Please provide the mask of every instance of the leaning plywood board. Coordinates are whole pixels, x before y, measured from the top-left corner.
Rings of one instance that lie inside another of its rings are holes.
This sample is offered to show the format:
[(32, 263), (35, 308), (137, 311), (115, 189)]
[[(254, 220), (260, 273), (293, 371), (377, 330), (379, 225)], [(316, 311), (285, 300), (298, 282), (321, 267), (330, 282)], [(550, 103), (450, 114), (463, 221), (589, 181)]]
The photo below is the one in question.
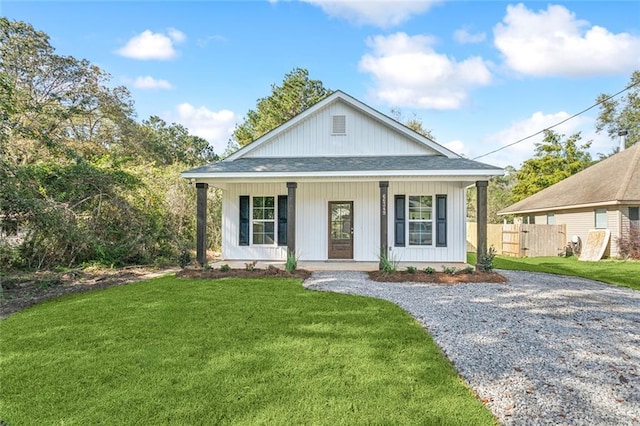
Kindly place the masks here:
[(610, 230), (606, 229), (599, 230), (589, 230), (585, 243), (583, 245), (581, 254), (578, 260), (585, 261), (599, 261), (602, 257), (608, 244), (610, 236)]

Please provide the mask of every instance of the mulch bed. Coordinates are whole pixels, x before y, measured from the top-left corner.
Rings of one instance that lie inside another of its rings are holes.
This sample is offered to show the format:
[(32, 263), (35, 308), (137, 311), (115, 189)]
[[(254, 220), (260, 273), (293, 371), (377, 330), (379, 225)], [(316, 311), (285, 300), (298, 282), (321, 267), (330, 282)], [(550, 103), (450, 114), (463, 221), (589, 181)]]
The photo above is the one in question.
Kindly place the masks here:
[(216, 279), (232, 277), (247, 278), (272, 278), (276, 277), (281, 278), (296, 278), (304, 280), (308, 278), (311, 274), (310, 271), (299, 269), (290, 273), (285, 270), (277, 268), (248, 270), (244, 269), (233, 269), (226, 271), (218, 269), (186, 268), (176, 273), (176, 277), (187, 278), (197, 278)]
[(380, 271), (369, 272), (369, 278), (375, 281), (384, 282), (413, 282), (430, 283), (447, 284), (470, 283), (507, 283), (506, 277), (494, 272), (489, 273), (485, 272), (463, 273), (450, 274), (442, 272), (436, 272), (429, 274), (422, 271), (417, 271), (413, 274), (406, 271), (400, 271), (392, 273)]

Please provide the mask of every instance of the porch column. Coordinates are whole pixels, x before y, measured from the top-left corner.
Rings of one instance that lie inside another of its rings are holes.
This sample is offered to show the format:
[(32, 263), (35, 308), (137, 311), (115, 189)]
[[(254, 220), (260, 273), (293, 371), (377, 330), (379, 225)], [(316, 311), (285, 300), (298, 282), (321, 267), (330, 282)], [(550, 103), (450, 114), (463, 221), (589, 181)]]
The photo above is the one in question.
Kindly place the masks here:
[(380, 195), (380, 259), (382, 264), (382, 259), (387, 257), (388, 253), (388, 191), (389, 181), (379, 181)]
[(288, 193), (287, 198), (287, 245), (288, 253), (295, 255), (296, 247), (296, 194), (297, 182), (287, 182)]
[(196, 183), (197, 195), (197, 226), (196, 259), (199, 264), (203, 266), (206, 264), (206, 229), (207, 207), (207, 197), (208, 183)]
[(477, 256), (476, 267), (478, 270), (482, 270), (481, 264), (481, 260), (487, 253), (487, 191), (488, 181), (476, 181), (477, 197)]

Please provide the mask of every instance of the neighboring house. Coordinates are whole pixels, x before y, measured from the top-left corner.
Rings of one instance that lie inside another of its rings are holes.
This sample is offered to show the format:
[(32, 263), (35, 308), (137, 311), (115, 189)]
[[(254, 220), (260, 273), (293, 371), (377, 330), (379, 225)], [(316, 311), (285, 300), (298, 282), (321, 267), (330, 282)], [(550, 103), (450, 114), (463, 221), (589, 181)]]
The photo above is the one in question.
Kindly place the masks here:
[(195, 182), (198, 189), (198, 261), (205, 261), (205, 243), (206, 193), (209, 185), (222, 189), (222, 258), (226, 260), (285, 260), (291, 251), (302, 260), (317, 261), (348, 259), (355, 261), (377, 261), (386, 252), (399, 261), (424, 262), (466, 262), (466, 188), (478, 182), (480, 196), (486, 198), (486, 181), (492, 176), (504, 173), (499, 168), (466, 159), (340, 91), (336, 92), (220, 162), (185, 171), (181, 176)]
[(599, 162), (578, 173), (567, 178), (539, 192), (500, 211), (499, 215), (511, 214), (523, 217), (525, 222), (540, 224), (566, 224), (567, 240), (577, 235), (584, 242), (590, 229), (609, 229), (611, 233), (609, 246), (605, 254), (613, 257), (618, 256), (618, 248), (617, 239), (628, 232), (631, 222), (640, 226), (640, 143)]

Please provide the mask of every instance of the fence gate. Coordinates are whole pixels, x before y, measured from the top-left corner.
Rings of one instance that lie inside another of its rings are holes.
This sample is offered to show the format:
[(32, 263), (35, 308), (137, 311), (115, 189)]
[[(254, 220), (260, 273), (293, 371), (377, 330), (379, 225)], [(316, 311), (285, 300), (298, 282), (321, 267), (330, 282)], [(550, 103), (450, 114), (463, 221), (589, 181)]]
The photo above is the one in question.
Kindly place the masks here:
[(504, 255), (519, 257), (531, 257), (556, 256), (562, 253), (567, 243), (566, 230), (566, 225), (526, 224), (504, 224), (502, 231), (502, 251)]

